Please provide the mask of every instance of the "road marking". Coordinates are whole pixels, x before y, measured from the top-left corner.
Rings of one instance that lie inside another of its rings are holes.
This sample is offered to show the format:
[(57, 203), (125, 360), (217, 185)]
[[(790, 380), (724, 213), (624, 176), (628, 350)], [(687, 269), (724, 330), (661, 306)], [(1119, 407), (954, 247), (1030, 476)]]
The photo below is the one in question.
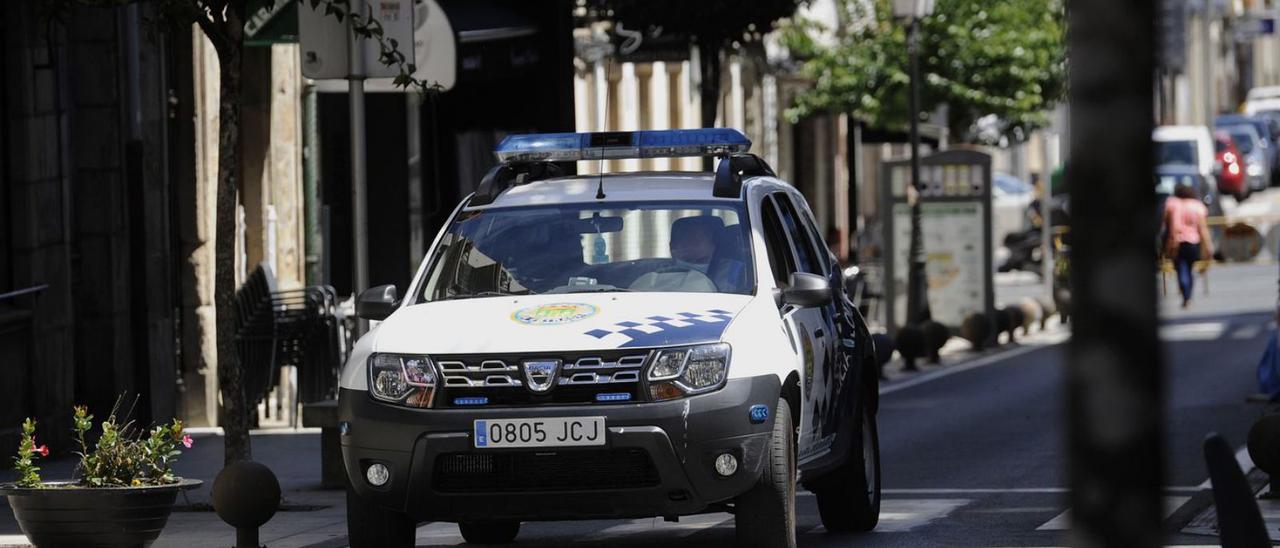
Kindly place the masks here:
[(668, 522), (661, 518), (649, 518), (635, 519), (598, 530), (582, 539), (586, 541), (599, 541), (609, 538), (650, 531), (664, 530), (675, 533), (682, 537), (692, 535), (704, 530), (732, 524), (733, 515), (725, 513), (712, 513), (680, 517), (679, 521), (674, 523)]
[(882, 499), (881, 504), (881, 513), (875, 532), (880, 533), (907, 532), (926, 525), (936, 520), (944, 518), (956, 510), (970, 503), (971, 499), (927, 499), (905, 500)]
[[(1071, 528), (1070, 514), (1071, 510), (1068, 509), (1042, 525), (1035, 530), (1040, 531), (1052, 531), (1067, 530)], [(1166, 519), (1172, 515), (1176, 510), (1191, 499), (1191, 497), (1183, 496), (1164, 496), (1164, 518)]]
[(1257, 336), (1262, 330), (1262, 326), (1254, 324), (1246, 324), (1235, 329), (1230, 336), (1230, 338), (1239, 340), (1246, 339), (1251, 339)]
[[(1030, 488), (932, 488), (882, 489), (882, 494), (889, 495), (957, 495), (995, 494), (1063, 494), (1071, 492), (1069, 488), (1061, 487), (1032, 487)], [(1165, 486), (1164, 493), (1195, 493), (1204, 489), (1199, 486)]]
[(1227, 321), (1213, 321), (1211, 322), (1204, 322), (1173, 324), (1160, 326), (1159, 334), (1161, 341), (1194, 341), (1215, 340), (1221, 337), (1227, 328)]

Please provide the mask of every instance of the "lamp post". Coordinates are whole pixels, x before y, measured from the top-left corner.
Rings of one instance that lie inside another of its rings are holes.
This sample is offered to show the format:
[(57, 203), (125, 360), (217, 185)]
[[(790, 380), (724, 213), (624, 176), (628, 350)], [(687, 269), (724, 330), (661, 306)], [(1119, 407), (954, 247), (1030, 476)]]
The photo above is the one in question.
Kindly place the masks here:
[(919, 136), (920, 86), (919, 78), (918, 32), (920, 19), (930, 15), (934, 7), (934, 0), (894, 0), (894, 17), (908, 21), (908, 47), (910, 82), (909, 107), (911, 170), (911, 184), (915, 194), (908, 193), (911, 205), (911, 225), (907, 279), (907, 325), (917, 325), (931, 318), (927, 297), (926, 266), (922, 242), (921, 217), (921, 194), (923, 190), (920, 178)]

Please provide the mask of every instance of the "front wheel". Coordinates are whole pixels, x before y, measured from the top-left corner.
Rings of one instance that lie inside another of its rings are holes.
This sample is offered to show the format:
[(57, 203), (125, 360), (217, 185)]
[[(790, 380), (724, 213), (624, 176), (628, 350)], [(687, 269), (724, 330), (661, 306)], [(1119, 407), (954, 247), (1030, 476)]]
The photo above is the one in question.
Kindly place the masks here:
[(735, 524), (737, 545), (764, 548), (796, 548), (795, 519), (796, 479), (795, 442), (789, 406), (785, 400), (779, 400), (774, 419), (774, 426), (761, 477), (753, 488), (735, 499)]
[(863, 403), (858, 412), (858, 441), (844, 464), (814, 490), (822, 523), (827, 530), (834, 533), (864, 532), (874, 529), (878, 523), (881, 500), (881, 485), (878, 434), (874, 413), (868, 411)]
[(415, 541), (416, 522), (406, 514), (384, 508), (365, 500), (348, 487), (346, 501), (349, 544), (353, 548), (413, 548)]
[(520, 521), (487, 521), (485, 522), (459, 522), (458, 524), (461, 535), (468, 544), (503, 544), (512, 542), (518, 534), (520, 527)]

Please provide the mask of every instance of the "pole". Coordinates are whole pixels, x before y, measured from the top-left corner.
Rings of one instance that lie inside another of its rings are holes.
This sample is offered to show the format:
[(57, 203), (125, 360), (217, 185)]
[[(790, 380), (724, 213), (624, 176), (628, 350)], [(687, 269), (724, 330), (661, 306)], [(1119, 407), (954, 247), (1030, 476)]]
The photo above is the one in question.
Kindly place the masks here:
[(410, 268), (415, 269), (424, 257), (426, 243), (422, 178), (421, 113), (422, 95), (414, 90), (404, 94), (406, 99), (408, 176), (408, 207), (409, 243), (408, 255), (410, 259)]
[(303, 168), (305, 227), (304, 237), (306, 285), (319, 285), (329, 283), (322, 274), (321, 256), (323, 252), (323, 237), (321, 231), (321, 225), (319, 181), (320, 166), (319, 157), (319, 135), (317, 115), (317, 93), (313, 84), (305, 84), (302, 96), (303, 124)]
[(1067, 400), (1070, 502), (1075, 545), (1150, 548), (1164, 545), (1162, 497), (1164, 475), (1163, 410), (1161, 349), (1157, 336), (1155, 225), (1148, 221), (1157, 212), (1153, 185), (1133, 183), (1153, 180), (1152, 146), (1156, 0), (1074, 0), (1068, 12), (1070, 143), (1067, 174), (1072, 207), (1071, 300), (1073, 334), (1068, 349), (1066, 388)]
[[(349, 37), (348, 57), (350, 71), (349, 80), (349, 110), (351, 141), (351, 173), (353, 254), (353, 281), (352, 285), (353, 293), (358, 294), (369, 286), (368, 273), (367, 211), (365, 113), (364, 81), (365, 77), (363, 40), (353, 32)], [(365, 0), (349, 0), (350, 13), (365, 13)], [(367, 328), (366, 320), (361, 319), (357, 321), (356, 336), (363, 334)]]
[(1042, 281), (1046, 288), (1047, 298), (1052, 302), (1054, 289), (1053, 273), (1054, 269), (1053, 227), (1051, 218), (1052, 210), (1052, 174), (1056, 165), (1052, 148), (1052, 134), (1048, 130), (1041, 132), (1042, 156), (1041, 191), (1040, 207), (1041, 225), (1041, 269)]
[(910, 82), (909, 112), (910, 134), (911, 183), (916, 192), (911, 202), (911, 225), (908, 264), (907, 325), (919, 324), (931, 318), (927, 298), (927, 289), (925, 277), (925, 262), (922, 241), (921, 214), (921, 195), (924, 189), (920, 179), (919, 134), (919, 116), (920, 104), (918, 38), (919, 21), (918, 17), (911, 17), (908, 35)]
[(1205, 117), (1203, 124), (1212, 127), (1214, 115), (1214, 87), (1211, 50), (1211, 0), (1203, 0), (1202, 4), (1201, 23), (1202, 36), (1201, 51), (1202, 82), (1203, 86)]

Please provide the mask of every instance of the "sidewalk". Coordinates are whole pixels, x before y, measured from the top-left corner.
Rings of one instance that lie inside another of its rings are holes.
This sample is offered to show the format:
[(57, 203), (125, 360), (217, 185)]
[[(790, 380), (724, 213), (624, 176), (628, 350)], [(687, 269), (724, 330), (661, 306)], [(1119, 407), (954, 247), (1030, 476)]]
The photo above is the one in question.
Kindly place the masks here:
[(1044, 330), (1039, 329), (1039, 322), (1034, 323), (1028, 334), (1024, 335), (1021, 328), (1017, 329), (1014, 343), (1009, 342), (1006, 335), (998, 336), (999, 344), (990, 346), (981, 351), (974, 351), (972, 343), (955, 335), (938, 351), (941, 359), (939, 364), (931, 364), (922, 358), (916, 360), (918, 371), (908, 371), (904, 369), (905, 363), (897, 353), (883, 368), (884, 377), (881, 381), (882, 389), (893, 386), (912, 377), (945, 371), (949, 368), (982, 358), (1005, 358), (1008, 353), (1021, 352), (1066, 341), (1070, 335), (1069, 328), (1061, 324), (1059, 316), (1055, 314), (1047, 322)]
[[(344, 491), (320, 489), (320, 435), (318, 429), (276, 429), (254, 431), (251, 440), (254, 459), (270, 467), (279, 479), (282, 492), (282, 508), (260, 531), (261, 541), (272, 548), (296, 548), (304, 546), (345, 546), (346, 524)], [(210, 499), (212, 483), (223, 463), (223, 439), (219, 433), (196, 430), (194, 446), (185, 452), (175, 467), (179, 475), (205, 481), (201, 487), (181, 494), (164, 532), (153, 546), (157, 548), (189, 548), (235, 545), (235, 530), (222, 522), (213, 511)], [(28, 546), (6, 502), (0, 497), (0, 547)], [(42, 464), (42, 475), (47, 479), (69, 477), (75, 462), (70, 457)], [(11, 481), (12, 474), (5, 465), (0, 481)]]

